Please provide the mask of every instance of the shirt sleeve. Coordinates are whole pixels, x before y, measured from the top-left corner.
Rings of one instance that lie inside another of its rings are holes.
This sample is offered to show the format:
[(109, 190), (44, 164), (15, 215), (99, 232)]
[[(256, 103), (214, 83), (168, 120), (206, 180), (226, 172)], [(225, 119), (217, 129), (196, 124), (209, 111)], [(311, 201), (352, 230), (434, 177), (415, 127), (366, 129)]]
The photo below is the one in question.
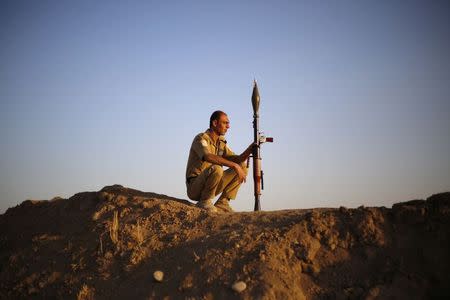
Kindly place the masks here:
[(205, 154), (209, 153), (208, 147), (208, 143), (205, 139), (200, 136), (197, 136), (194, 140), (192, 146), (193, 151), (199, 156), (199, 158), (203, 160)]

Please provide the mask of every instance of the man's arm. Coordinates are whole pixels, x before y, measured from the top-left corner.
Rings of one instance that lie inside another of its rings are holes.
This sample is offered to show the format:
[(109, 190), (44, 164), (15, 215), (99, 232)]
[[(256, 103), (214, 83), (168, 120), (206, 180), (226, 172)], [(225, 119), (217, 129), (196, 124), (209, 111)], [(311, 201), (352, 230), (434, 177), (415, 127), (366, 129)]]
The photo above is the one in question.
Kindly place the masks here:
[(247, 149), (241, 154), (239, 156), (237, 155), (226, 157), (226, 159), (236, 163), (239, 164), (240, 164), (248, 159), (248, 158), (252, 153), (253, 147), (257, 145), (255, 143), (251, 143)]

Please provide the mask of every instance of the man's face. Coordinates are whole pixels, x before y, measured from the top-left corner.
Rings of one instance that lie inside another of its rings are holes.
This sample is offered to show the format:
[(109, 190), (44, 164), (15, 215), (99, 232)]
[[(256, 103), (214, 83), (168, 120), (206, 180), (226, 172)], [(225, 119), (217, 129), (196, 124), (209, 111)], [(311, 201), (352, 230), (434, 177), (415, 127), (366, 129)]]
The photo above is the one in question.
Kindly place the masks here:
[(230, 123), (228, 118), (227, 115), (221, 115), (218, 121), (213, 121), (213, 128), (215, 132), (219, 135), (225, 135), (225, 134), (230, 127)]

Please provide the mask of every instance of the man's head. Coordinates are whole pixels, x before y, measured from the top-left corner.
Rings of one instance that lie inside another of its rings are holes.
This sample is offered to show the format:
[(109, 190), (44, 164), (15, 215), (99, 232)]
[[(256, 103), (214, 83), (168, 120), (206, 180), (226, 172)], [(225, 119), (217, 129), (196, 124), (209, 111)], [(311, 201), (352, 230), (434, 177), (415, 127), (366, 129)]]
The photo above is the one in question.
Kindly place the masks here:
[(227, 114), (222, 111), (214, 111), (210, 118), (210, 129), (216, 133), (218, 135), (225, 135), (225, 134), (230, 127), (230, 123)]

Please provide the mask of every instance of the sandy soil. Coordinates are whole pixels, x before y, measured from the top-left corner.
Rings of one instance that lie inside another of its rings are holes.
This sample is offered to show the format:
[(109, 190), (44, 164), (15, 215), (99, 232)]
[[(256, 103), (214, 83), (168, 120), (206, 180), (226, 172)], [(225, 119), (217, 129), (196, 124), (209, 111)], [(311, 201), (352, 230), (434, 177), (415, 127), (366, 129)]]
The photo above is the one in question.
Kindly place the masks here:
[[(392, 209), (362, 207), (355, 209), (341, 208), (210, 214), (195, 207), (188, 201), (113, 185), (98, 192), (85, 192), (77, 194), (68, 199), (57, 198), (47, 201), (26, 201), (0, 216), (0, 299), (39, 299), (43, 298), (78, 299), (420, 299), (450, 296), (450, 193), (436, 194), (425, 200), (415, 200), (394, 205)], [(238, 281), (241, 291), (232, 288)], [(159, 271), (156, 281), (155, 271)]]

